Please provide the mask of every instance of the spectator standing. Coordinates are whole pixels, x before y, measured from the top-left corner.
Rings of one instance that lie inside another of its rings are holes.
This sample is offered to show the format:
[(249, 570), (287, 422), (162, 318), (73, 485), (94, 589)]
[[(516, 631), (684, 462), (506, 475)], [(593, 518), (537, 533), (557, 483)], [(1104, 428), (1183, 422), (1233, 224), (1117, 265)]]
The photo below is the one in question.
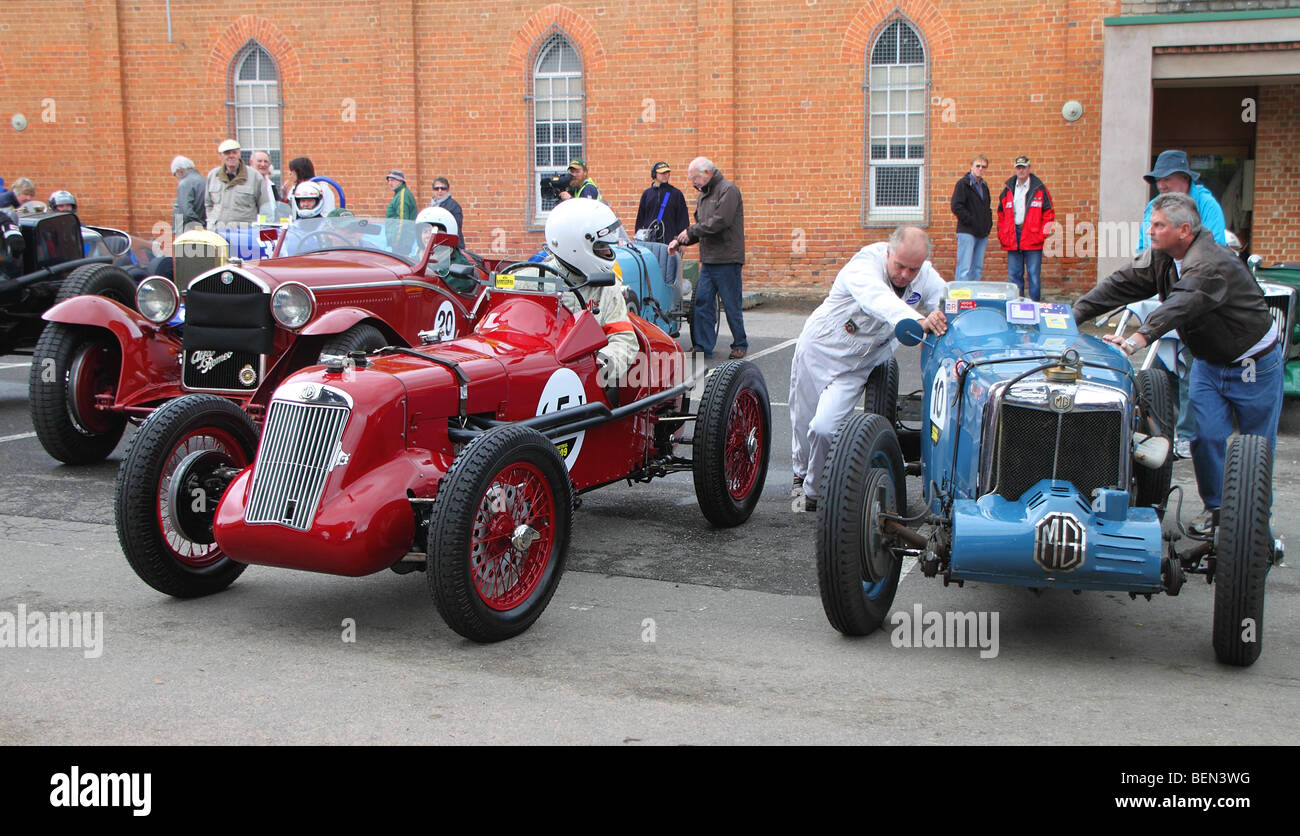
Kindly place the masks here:
[(984, 176), (989, 160), (981, 154), (972, 159), (969, 173), (957, 181), (950, 202), (951, 209), (957, 220), (957, 261), (954, 279), (958, 281), (981, 281), (986, 244), (992, 224), (990, 201), (991, 194)]
[(178, 155), (172, 160), (170, 168), (172, 174), (177, 180), (177, 194), (173, 209), (173, 233), (178, 235), (196, 225), (206, 227), (206, 207), (205, 202), (206, 182), (204, 178), (196, 169), (194, 162), (185, 156)]
[(698, 243), (700, 247), (700, 275), (695, 295), (692, 334), (696, 349), (711, 358), (717, 339), (717, 331), (713, 324), (716, 316), (716, 296), (720, 296), (733, 339), (729, 359), (742, 359), (747, 353), (748, 344), (743, 322), (742, 301), (742, 269), (745, 258), (743, 204), (740, 190), (720, 172), (708, 158), (698, 157), (688, 165), (688, 179), (700, 193), (695, 214), (696, 224), (688, 225), (669, 245), (670, 254), (680, 247)]
[(599, 190), (589, 175), (587, 165), (582, 159), (573, 159), (569, 165), (568, 170), (573, 179), (569, 189), (559, 193), (560, 199), (565, 200), (575, 197), (589, 198), (599, 200), (601, 199)]
[(267, 194), (272, 204), (279, 203), (282, 199), (280, 192), (273, 180), (272, 162), (268, 152), (261, 150), (251, 152), (249, 164), (263, 176), (266, 184)]
[(461, 206), (450, 195), (450, 189), (449, 180), (443, 176), (439, 176), (432, 182), (432, 194), (430, 207), (440, 207), (446, 209), (456, 221), (459, 239), (459, 246), (462, 250), (466, 248), (463, 219), (463, 212)]
[(395, 169), (389, 172), (386, 178), (387, 185), (393, 192), (393, 197), (386, 210), (386, 217), (395, 219), (414, 220), (417, 214), (417, 206), (411, 190), (407, 186), (403, 172)]
[[(1152, 171), (1144, 175), (1144, 181), (1155, 186), (1159, 194), (1176, 193), (1189, 194), (1195, 202), (1201, 221), (1201, 226), (1208, 229), (1216, 243), (1227, 245), (1224, 213), (1220, 205), (1208, 188), (1198, 183), (1199, 174), (1191, 171), (1186, 151), (1172, 149), (1161, 152)], [(1146, 207), (1139, 231), (1138, 252), (1145, 249), (1151, 244), (1148, 231), (1156, 198), (1152, 198)]]
[(635, 224), (636, 233), (643, 240), (667, 244), (679, 235), (689, 223), (689, 211), (683, 193), (670, 183), (671, 169), (667, 163), (660, 161), (651, 166), (652, 184), (642, 194)]
[(238, 141), (228, 138), (219, 145), (218, 151), (224, 162), (209, 172), (206, 183), (205, 204), (208, 228), (213, 229), (240, 224), (256, 224), (259, 215), (274, 216), (274, 207), (269, 198), (261, 173), (247, 165), (242, 158)]
[(1030, 158), (1021, 154), (1014, 162), (1015, 174), (1007, 180), (999, 199), (997, 227), (1000, 246), (1007, 252), (1008, 279), (1019, 288), (1021, 295), (1041, 302), (1041, 267), (1046, 225), (1054, 222), (1055, 216), (1050, 194), (1040, 179), (1033, 174)]

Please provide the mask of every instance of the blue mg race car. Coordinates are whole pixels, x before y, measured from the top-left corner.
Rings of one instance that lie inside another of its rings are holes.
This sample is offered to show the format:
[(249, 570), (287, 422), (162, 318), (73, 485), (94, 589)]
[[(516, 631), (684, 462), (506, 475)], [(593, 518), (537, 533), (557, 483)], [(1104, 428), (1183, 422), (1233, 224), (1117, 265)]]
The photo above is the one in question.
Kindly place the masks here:
[[(891, 610), (904, 557), (913, 557), (924, 575), (960, 585), (969, 580), (1045, 589), (1122, 591), (1131, 595), (1177, 594), (1188, 574), (1202, 574), (1215, 583), (1213, 645), (1220, 662), (1250, 666), (1260, 653), (1265, 579), (1269, 568), (1283, 559), (1282, 545), (1270, 536), (1272, 450), (1261, 436), (1232, 436), (1228, 445), (1220, 522), (1209, 538), (1196, 539), (1164, 512), (1171, 485), (1171, 445), (1176, 417), (1168, 376), (1161, 370), (1134, 370), (1121, 351), (1077, 329), (1069, 306), (1021, 300), (1014, 284), (953, 282), (946, 287), (943, 305), (950, 327), (943, 337), (925, 336), (916, 320), (904, 319), (895, 334), (906, 345), (923, 344), (919, 460), (905, 463), (895, 416), (870, 413), (852, 417), (837, 434), (826, 463), (816, 529), (820, 593), (829, 622), (842, 633), (861, 636), (878, 628)], [(922, 476), (924, 510), (909, 518), (905, 475)], [(897, 373), (884, 376), (896, 390), (866, 400), (895, 409)], [(1174, 545), (1185, 536), (1194, 544), (1181, 553)]]

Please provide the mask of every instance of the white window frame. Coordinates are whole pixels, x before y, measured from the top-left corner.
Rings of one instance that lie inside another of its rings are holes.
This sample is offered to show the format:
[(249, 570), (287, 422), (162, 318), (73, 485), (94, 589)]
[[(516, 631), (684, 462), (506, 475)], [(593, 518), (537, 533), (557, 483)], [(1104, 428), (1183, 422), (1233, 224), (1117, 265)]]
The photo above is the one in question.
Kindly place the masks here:
[[(549, 211), (541, 192), (540, 181), (542, 177), (566, 172), (570, 161), (575, 158), (586, 160), (585, 79), (581, 53), (571, 39), (561, 32), (551, 31), (541, 42), (533, 68), (529, 98), (529, 154), (531, 177), (531, 202), (534, 227), (543, 227)], [(554, 50), (563, 48), (559, 70), (542, 72), (542, 64)], [(555, 128), (562, 123), (566, 131), (566, 142), (553, 142)], [(546, 124), (548, 135), (546, 143), (538, 143), (539, 128)], [(546, 164), (539, 163), (539, 152), (544, 144), (548, 151)], [(568, 134), (576, 122), (579, 142), (574, 143)], [(555, 119), (558, 108), (564, 109), (562, 119)], [(577, 119), (572, 118), (576, 109)], [(571, 55), (571, 61), (564, 60)]]
[[(230, 98), (227, 102), (231, 135), (240, 143), (242, 156), (246, 163), (254, 151), (265, 151), (270, 155), (274, 169), (282, 170), (282, 123), (281, 118), (283, 103), (280, 97), (280, 75), (278, 65), (267, 49), (255, 40), (250, 40), (236, 55), (230, 66)], [(257, 60), (256, 79), (241, 80), (240, 75), (247, 60)], [(256, 125), (255, 112), (265, 112), (264, 125)], [(272, 77), (265, 77), (268, 69)]]
[[(903, 17), (894, 17), (882, 25), (879, 34), (871, 40), (864, 57), (863, 226), (890, 225), (902, 222), (926, 223), (928, 218), (927, 183), (929, 100), (929, 71), (928, 50), (916, 26)], [(916, 203), (909, 205), (877, 205), (877, 188), (880, 174), (890, 168), (909, 168), (917, 171)], [(895, 60), (891, 63), (873, 64), (872, 57), (882, 38), (893, 37), (901, 43), (902, 26), (907, 28), (919, 43), (922, 53), (921, 62)], [(886, 145), (886, 157), (873, 158), (873, 145)], [(872, 132), (884, 122), (884, 133)], [(895, 156), (893, 151), (901, 145), (903, 154)], [(913, 156), (915, 147), (920, 146), (920, 156)]]

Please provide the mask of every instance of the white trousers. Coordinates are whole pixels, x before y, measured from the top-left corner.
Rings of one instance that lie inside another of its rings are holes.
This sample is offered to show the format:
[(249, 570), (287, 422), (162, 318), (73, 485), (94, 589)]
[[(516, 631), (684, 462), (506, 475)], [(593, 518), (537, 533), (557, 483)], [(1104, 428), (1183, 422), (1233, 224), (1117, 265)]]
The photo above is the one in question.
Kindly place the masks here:
[(803, 335), (798, 345), (792, 363), (789, 401), (792, 429), (792, 462), (794, 475), (804, 479), (803, 488), (805, 496), (816, 499), (819, 495), (819, 484), (830, 445), (836, 431), (848, 418), (859, 400), (872, 370), (892, 357), (891, 342), (865, 356), (845, 355), (815, 342)]

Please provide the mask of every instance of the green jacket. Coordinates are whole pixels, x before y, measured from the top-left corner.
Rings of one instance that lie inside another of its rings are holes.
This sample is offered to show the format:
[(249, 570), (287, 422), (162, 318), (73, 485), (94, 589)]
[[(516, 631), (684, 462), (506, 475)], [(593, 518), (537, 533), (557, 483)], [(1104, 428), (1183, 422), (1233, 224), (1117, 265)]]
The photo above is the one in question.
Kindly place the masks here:
[(399, 219), (414, 220), (418, 210), (412, 193), (405, 183), (394, 191), (394, 195), (386, 210), (386, 217)]

